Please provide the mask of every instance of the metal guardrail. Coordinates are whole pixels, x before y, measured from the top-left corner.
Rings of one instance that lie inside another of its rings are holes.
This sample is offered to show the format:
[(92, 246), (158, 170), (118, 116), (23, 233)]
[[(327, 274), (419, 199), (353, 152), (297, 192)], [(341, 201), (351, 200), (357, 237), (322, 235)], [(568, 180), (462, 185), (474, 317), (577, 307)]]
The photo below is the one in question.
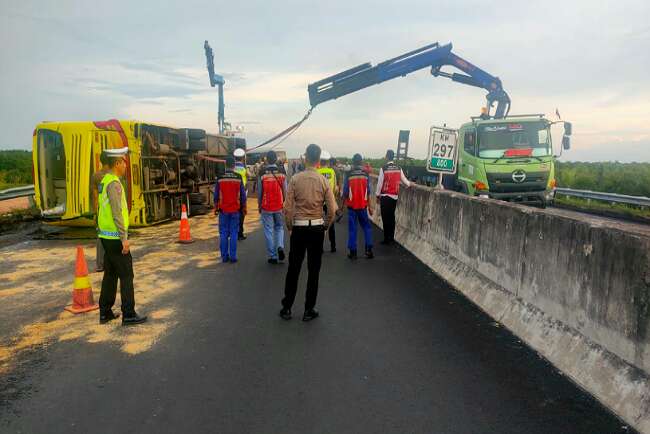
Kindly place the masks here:
[(650, 207), (650, 198), (639, 196), (633, 196), (611, 193), (607, 193), (584, 190), (578, 190), (567, 188), (556, 188), (555, 190), (556, 194), (561, 194), (567, 196), (603, 201), (613, 203), (620, 203), (639, 206)]
[(3, 190), (0, 190), (0, 201), (10, 199), (21, 197), (29, 196), (33, 196), (35, 194), (34, 185), (28, 185), (30, 186), (25, 186), (12, 188)]

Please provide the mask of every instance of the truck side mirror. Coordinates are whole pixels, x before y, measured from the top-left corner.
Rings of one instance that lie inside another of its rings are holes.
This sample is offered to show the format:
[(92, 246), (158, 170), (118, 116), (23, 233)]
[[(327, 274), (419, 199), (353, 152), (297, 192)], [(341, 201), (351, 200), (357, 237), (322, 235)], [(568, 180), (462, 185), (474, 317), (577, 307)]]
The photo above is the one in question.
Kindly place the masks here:
[(562, 145), (564, 150), (569, 150), (570, 148), (570, 138), (569, 136), (565, 134), (562, 139)]
[(571, 136), (572, 134), (572, 124), (569, 122), (564, 122), (564, 135), (567, 136)]

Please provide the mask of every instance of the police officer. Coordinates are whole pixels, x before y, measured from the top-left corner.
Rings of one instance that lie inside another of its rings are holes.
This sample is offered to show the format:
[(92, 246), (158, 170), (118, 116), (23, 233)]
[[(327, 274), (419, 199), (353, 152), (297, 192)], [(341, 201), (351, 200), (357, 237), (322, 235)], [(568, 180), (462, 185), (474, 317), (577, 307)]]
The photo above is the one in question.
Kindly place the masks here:
[(283, 206), (287, 188), (286, 175), (277, 164), (277, 156), (274, 150), (269, 150), (266, 156), (267, 165), (260, 170), (257, 183), (258, 201), (258, 208), (260, 212), (263, 226), (267, 249), (268, 263), (275, 264), (285, 259), (284, 246), (284, 229)]
[(369, 176), (362, 166), (362, 156), (358, 153), (353, 156), (352, 163), (352, 168), (345, 178), (343, 190), (343, 198), (345, 199), (348, 212), (348, 227), (349, 231), (348, 240), (349, 258), (353, 260), (357, 258), (357, 220), (364, 233), (365, 249), (365, 255), (368, 259), (372, 259), (374, 255), (372, 247), (372, 231), (369, 219), (369, 214), (372, 215), (372, 209), (369, 202), (369, 198), (371, 198)]
[[(109, 161), (108, 157), (106, 156), (106, 152), (102, 151), (100, 155), (100, 162), (102, 165), (101, 169), (93, 174), (92, 179), (92, 190), (93, 202), (95, 213), (95, 220), (97, 219), (99, 207), (99, 194), (98, 189), (105, 175), (110, 172)], [(104, 250), (102, 245), (101, 238), (97, 237), (96, 246), (96, 265), (95, 272), (103, 272), (104, 268)], [(96, 227), (97, 225), (97, 221), (95, 221)]]
[[(233, 153), (235, 160), (234, 172), (240, 175), (242, 179), (244, 190), (246, 190), (247, 186), (247, 171), (245, 157), (246, 154), (244, 149), (238, 147)], [(238, 236), (238, 240), (245, 240), (246, 238), (244, 231), (244, 222), (245, 214), (240, 214)]]
[(234, 171), (235, 167), (235, 159), (229, 155), (226, 159), (226, 169), (224, 173), (218, 176), (214, 191), (214, 212), (219, 215), (220, 250), (222, 262), (226, 263), (229, 262), (233, 263), (237, 262), (237, 234), (239, 227), (240, 216), (246, 214), (246, 193), (242, 177)]
[(98, 235), (105, 251), (104, 264), (104, 272), (99, 303), (100, 309), (100, 323), (105, 323), (120, 317), (112, 312), (112, 308), (115, 302), (118, 278), (120, 281), (121, 308), (122, 314), (122, 325), (129, 325), (146, 322), (147, 317), (138, 315), (135, 310), (132, 258), (128, 239), (129, 213), (125, 192), (120, 179), (126, 172), (128, 163), (127, 158), (128, 148), (119, 148), (104, 151), (109, 159), (110, 172), (104, 176), (98, 188), (99, 196), (98, 223)]
[[(304, 315), (302, 321), (309, 321), (318, 317), (319, 313), (314, 308), (317, 300), (319, 274), (321, 265), (324, 234), (328, 224), (332, 224), (336, 209), (335, 199), (328, 182), (316, 171), (316, 167), (320, 160), (321, 148), (314, 144), (310, 144), (307, 148), (305, 154), (306, 169), (292, 177), (289, 183), (284, 208), (285, 220), (289, 230), (290, 238), (289, 264), (285, 284), (285, 295), (282, 301), (281, 317), (286, 320), (292, 319), (291, 309), (295, 299), (301, 266), (306, 252), (308, 273)], [(328, 205), (327, 225), (323, 218), (323, 205)]]
[[(326, 178), (335, 197), (338, 195), (337, 180), (335, 171), (330, 165), (331, 154), (324, 149), (321, 154), (320, 166), (317, 171)], [(332, 253), (336, 252), (336, 248), (335, 225), (328, 221), (329, 227), (328, 232), (328, 236), (330, 244), (330, 249)], [(327, 214), (327, 207), (325, 204), (324, 212)]]
[(376, 195), (377, 199), (380, 204), (384, 233), (384, 238), (381, 244), (389, 244), (394, 242), (395, 222), (395, 212), (401, 183), (410, 188), (411, 184), (404, 174), (402, 170), (394, 161), (394, 152), (389, 149), (386, 153), (386, 163), (380, 170), (377, 183)]

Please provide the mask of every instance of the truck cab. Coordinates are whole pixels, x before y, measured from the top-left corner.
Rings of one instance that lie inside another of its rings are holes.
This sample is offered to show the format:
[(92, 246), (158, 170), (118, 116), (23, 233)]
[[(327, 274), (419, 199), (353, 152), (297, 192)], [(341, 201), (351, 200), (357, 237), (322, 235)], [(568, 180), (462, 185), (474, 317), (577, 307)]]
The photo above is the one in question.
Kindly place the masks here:
[[(477, 117), (462, 125), (458, 132), (458, 161), (457, 188), (466, 194), (544, 207), (553, 202), (556, 183), (554, 162), (556, 158), (553, 152), (551, 133), (551, 122), (540, 115), (531, 115), (509, 116), (499, 119)], [(565, 123), (564, 149), (568, 149), (569, 145), (568, 137), (571, 133), (571, 124)]]

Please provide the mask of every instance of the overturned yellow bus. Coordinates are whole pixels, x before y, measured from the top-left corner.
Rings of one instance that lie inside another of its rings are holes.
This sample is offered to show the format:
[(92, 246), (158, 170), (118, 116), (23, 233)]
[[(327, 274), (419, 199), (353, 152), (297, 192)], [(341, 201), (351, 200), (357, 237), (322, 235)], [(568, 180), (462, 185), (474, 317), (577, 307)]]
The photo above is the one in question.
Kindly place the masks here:
[(190, 211), (213, 204), (210, 189), (218, 173), (224, 169), (223, 158), (238, 148), (246, 148), (245, 139), (229, 135), (211, 135), (200, 129), (177, 128), (130, 120), (112, 120), (105, 121), (44, 122), (37, 125), (33, 134), (33, 154), (35, 201), (45, 219), (51, 223), (74, 226), (92, 226), (95, 212), (93, 208), (91, 179), (94, 173), (101, 169), (100, 154), (105, 149), (128, 147), (129, 151), (127, 172), (123, 180), (127, 195), (131, 226), (143, 226), (178, 217), (182, 204), (186, 204)]

